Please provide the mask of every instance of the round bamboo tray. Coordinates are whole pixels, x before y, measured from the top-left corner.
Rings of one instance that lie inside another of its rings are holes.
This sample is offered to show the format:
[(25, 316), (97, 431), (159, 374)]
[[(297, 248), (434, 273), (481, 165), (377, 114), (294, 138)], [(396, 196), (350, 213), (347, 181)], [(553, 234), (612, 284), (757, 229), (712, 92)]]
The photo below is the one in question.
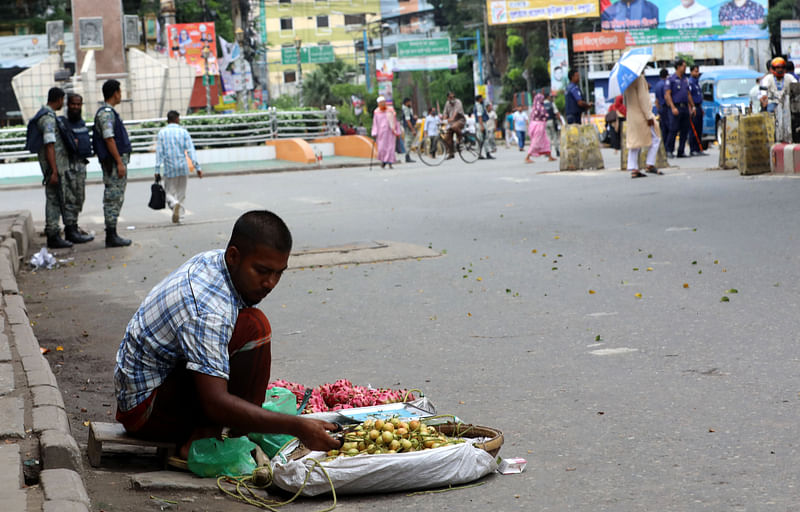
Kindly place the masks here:
[(475, 446), (486, 451), (495, 458), (497, 456), (504, 442), (504, 438), (501, 431), (488, 427), (469, 424), (448, 422), (444, 424), (433, 426), (440, 432), (450, 437), (463, 438), (469, 439), (472, 438), (488, 438), (485, 442), (479, 443), (475, 443)]

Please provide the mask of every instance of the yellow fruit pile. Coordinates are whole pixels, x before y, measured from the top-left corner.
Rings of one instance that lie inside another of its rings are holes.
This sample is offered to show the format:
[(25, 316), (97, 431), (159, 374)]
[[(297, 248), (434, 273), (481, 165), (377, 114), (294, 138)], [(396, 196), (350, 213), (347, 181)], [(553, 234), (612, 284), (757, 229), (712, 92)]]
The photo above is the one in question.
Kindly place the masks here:
[(463, 443), (465, 439), (457, 438), (450, 438), (438, 432), (434, 427), (428, 426), (418, 420), (402, 421), (395, 417), (388, 420), (368, 420), (345, 433), (342, 447), (338, 450), (330, 450), (327, 454), (332, 457), (341, 456), (353, 456), (361, 454), (374, 454), (410, 452), (433, 449), (452, 444)]

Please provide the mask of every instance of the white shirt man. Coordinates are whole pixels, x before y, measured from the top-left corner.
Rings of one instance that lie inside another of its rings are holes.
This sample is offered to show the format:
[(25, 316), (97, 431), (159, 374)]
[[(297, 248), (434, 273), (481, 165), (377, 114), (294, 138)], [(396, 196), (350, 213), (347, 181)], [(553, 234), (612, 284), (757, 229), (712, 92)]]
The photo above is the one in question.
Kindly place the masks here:
[(694, 0), (681, 0), (680, 4), (668, 12), (666, 19), (666, 27), (670, 29), (693, 28), (706, 28), (712, 26), (712, 22), (711, 11)]

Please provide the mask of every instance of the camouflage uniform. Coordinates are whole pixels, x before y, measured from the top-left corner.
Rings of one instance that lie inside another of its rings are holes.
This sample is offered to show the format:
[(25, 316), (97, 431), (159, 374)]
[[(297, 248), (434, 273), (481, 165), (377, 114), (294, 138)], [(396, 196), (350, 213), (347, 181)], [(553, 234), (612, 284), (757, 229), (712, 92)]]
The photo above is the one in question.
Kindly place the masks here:
[(85, 200), (85, 187), (87, 166), (84, 159), (76, 157), (71, 160), (71, 165), (67, 173), (64, 193), (65, 203), (65, 214), (72, 218), (76, 219), (81, 211)]
[[(59, 218), (63, 218), (64, 225), (69, 225), (77, 222), (77, 216), (71, 214), (65, 207), (65, 175), (69, 167), (69, 155), (57, 127), (55, 113), (47, 104), (44, 108), (49, 112), (38, 119), (38, 127), (43, 135), (43, 144), (38, 153), (38, 158), (42, 172), (45, 178), (45, 193), (46, 197), (45, 220), (45, 233), (49, 236), (58, 235), (60, 231)], [(46, 148), (48, 144), (54, 144), (55, 155), (58, 177), (58, 184), (54, 186), (48, 183), (51, 174), (51, 170), (46, 158)]]
[[(106, 228), (116, 229), (118, 217), (123, 204), (127, 180), (127, 173), (123, 178), (119, 177), (116, 163), (112, 157), (100, 162), (103, 172), (104, 193), (103, 198), (103, 209)], [(112, 106), (104, 102), (103, 109), (97, 114), (97, 118), (103, 139), (113, 138), (115, 119)], [(127, 168), (130, 157), (129, 153), (119, 155)]]

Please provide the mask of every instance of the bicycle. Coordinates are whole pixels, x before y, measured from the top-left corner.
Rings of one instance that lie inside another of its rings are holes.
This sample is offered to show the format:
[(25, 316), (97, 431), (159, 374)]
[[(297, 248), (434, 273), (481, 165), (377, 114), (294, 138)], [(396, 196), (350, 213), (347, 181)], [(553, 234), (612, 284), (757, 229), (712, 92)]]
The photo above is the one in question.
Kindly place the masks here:
[[(417, 152), (418, 156), (422, 162), (429, 166), (438, 166), (447, 158), (448, 150), (448, 145), (442, 135), (443, 130), (440, 130), (440, 134), (432, 137), (426, 137), (419, 144)], [(462, 133), (462, 136), (453, 133), (455, 145), (455, 151), (465, 163), (473, 163), (480, 157), (480, 144), (475, 135), (470, 133)]]

